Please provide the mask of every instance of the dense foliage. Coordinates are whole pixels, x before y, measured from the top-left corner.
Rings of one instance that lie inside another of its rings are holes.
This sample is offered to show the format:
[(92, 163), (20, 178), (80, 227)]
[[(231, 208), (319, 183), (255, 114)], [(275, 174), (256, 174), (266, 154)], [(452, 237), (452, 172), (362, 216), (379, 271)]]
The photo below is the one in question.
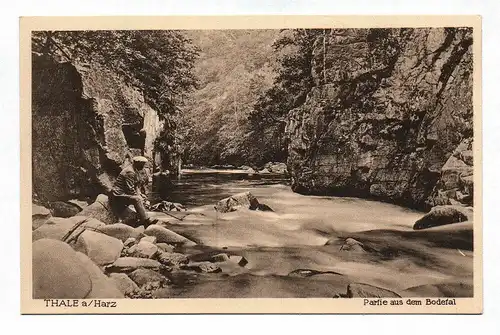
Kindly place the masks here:
[(302, 104), (313, 85), (312, 71), (312, 65), (314, 45), (319, 35), (323, 33), (323, 30), (313, 29), (294, 29), (282, 31), (279, 37), (273, 44), (273, 49), (277, 57), (276, 76), (272, 86), (261, 94), (254, 106), (249, 118), (249, 127), (253, 138), (257, 140), (259, 152), (252, 152), (253, 157), (257, 162), (274, 161), (285, 161), (287, 154), (287, 145), (285, 135), (286, 116), (290, 110)]
[(121, 31), (48, 31), (34, 32), (32, 38), (32, 48), (34, 52), (56, 56), (83, 63), (89, 63), (96, 62), (111, 68), (125, 79), (129, 83), (142, 91), (148, 103), (159, 112), (160, 117), (175, 114), (177, 105), (182, 101), (188, 92), (196, 86), (196, 79), (193, 74), (193, 65), (198, 53), (197, 48), (193, 46), (187, 38), (177, 31), (141, 31), (131, 30)]
[(186, 138), (185, 159), (192, 163), (205, 165), (216, 164), (243, 164), (259, 166), (269, 161), (286, 161), (285, 118), (290, 110), (303, 103), (313, 84), (311, 71), (314, 43), (323, 30), (296, 29), (283, 31), (269, 30), (204, 32), (190, 32), (189, 37), (203, 50), (196, 64), (196, 70), (201, 82), (200, 89), (189, 98), (184, 115), (184, 130)]
[(249, 128), (248, 118), (259, 96), (272, 85), (274, 72), (272, 43), (278, 32), (271, 30), (224, 30), (220, 31), (190, 31), (185, 34), (202, 50), (195, 66), (195, 73), (200, 79), (199, 90), (193, 92), (182, 108), (185, 160), (190, 163), (202, 165), (225, 164), (251, 164), (254, 158), (248, 154), (256, 145)]

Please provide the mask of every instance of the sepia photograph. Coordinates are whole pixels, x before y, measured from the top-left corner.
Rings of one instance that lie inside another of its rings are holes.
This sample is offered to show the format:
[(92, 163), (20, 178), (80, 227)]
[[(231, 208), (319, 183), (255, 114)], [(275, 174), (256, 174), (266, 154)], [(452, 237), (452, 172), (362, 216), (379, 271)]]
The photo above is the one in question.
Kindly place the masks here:
[[(446, 313), (481, 310), (481, 209), (479, 169), (481, 164), (477, 69), (479, 22), (475, 17), (469, 24), (421, 25), (331, 24), (325, 18), (317, 25), (290, 24), (234, 26), (151, 29), (134, 26), (115, 28), (57, 26), (25, 29), (25, 77), (27, 91), (22, 91), (25, 141), (22, 149), (26, 199), (22, 234), (25, 256), (23, 301), (36, 302), (41, 313), (71, 313), (73, 308), (87, 307), (87, 313), (113, 313), (122, 303), (168, 305), (181, 300), (196, 303), (223, 298), (227, 303), (252, 301), (251, 311), (259, 311), (258, 298), (280, 302), (272, 311), (284, 311), (289, 298), (301, 306), (316, 298), (332, 305), (323, 312), (343, 313), (342, 304), (351, 304), (346, 312), (381, 313), (372, 306), (401, 307), (400, 312), (425, 313), (433, 308)], [(202, 312), (216, 313), (219, 309), (207, 302)], [(223, 307), (225, 313), (239, 310)]]

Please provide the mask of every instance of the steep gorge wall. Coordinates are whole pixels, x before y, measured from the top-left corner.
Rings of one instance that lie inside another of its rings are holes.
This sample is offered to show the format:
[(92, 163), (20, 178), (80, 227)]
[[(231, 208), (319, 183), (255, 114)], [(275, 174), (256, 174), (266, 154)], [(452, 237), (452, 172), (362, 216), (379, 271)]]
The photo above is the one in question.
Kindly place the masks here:
[(304, 104), (289, 113), (287, 128), (289, 143), (288, 167), (292, 177), (292, 188), (297, 192), (308, 194), (328, 194), (350, 196), (371, 197), (412, 207), (420, 208), (457, 201), (470, 205), (473, 198), (471, 193), (473, 116), (472, 93), (472, 29), (435, 28), (431, 29), (358, 29), (328, 30), (316, 40), (313, 60), (311, 65), (315, 84)]
[(111, 71), (96, 64), (80, 66), (67, 62), (57, 62), (50, 58), (33, 55), (32, 76), (32, 157), (33, 191), (41, 201), (67, 200), (73, 198), (95, 197), (99, 193), (106, 191), (123, 166), (129, 163), (132, 156), (142, 154), (153, 159), (153, 141), (164, 126), (155, 111), (145, 102), (141, 93), (127, 85)]

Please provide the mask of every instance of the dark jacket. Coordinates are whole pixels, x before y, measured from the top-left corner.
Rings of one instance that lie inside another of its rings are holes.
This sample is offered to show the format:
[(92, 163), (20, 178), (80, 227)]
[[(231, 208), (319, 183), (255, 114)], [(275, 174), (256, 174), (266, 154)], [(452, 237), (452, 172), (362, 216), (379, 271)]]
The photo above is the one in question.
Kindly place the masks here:
[(121, 171), (114, 184), (112, 192), (113, 195), (138, 195), (140, 194), (139, 190), (142, 184), (142, 180), (140, 174), (134, 169), (132, 165), (126, 167)]

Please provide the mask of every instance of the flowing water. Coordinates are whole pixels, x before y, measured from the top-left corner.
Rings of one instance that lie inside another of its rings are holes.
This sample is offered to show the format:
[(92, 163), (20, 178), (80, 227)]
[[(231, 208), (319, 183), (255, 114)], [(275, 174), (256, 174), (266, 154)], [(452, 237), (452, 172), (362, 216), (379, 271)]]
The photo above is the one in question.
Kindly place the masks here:
[[(287, 178), (280, 175), (249, 175), (240, 171), (191, 170), (183, 172), (179, 178), (173, 181), (167, 196), (168, 200), (184, 204), (193, 214), (169, 228), (197, 242), (199, 246), (186, 251), (195, 259), (201, 260), (213, 254), (222, 252), (245, 257), (249, 263), (244, 267), (234, 267), (221, 274), (206, 275), (200, 274), (192, 278), (179, 277), (178, 285), (159, 296), (166, 297), (331, 297), (339, 293), (345, 293), (346, 285), (351, 282), (360, 282), (379, 286), (400, 292), (413, 287), (441, 284), (465, 285), (465, 295), (470, 294), (469, 290), (472, 279), (472, 250), (459, 250), (441, 245), (443, 240), (448, 244), (469, 245), (462, 237), (438, 232), (431, 242), (426, 234), (413, 234), (412, 226), (424, 213), (385, 203), (361, 199), (323, 196), (306, 196), (292, 192)], [(234, 194), (249, 191), (261, 202), (271, 207), (273, 212), (242, 210), (224, 214), (215, 212), (213, 205), (219, 200)], [(341, 247), (347, 237), (353, 237), (369, 246), (376, 252), (356, 251), (340, 251)], [(300, 274), (300, 269), (318, 271), (312, 276)], [(407, 295), (419, 295), (410, 290)]]

